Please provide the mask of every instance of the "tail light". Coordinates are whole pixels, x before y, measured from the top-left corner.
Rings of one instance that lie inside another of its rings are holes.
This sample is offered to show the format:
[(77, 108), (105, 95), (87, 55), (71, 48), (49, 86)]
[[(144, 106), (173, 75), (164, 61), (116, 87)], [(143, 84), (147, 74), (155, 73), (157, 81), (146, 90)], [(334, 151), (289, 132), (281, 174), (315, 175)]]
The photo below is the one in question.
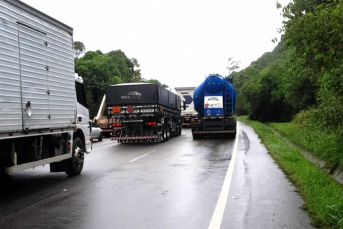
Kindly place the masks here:
[(112, 127), (120, 127), (122, 125), (119, 123), (112, 123)]
[(201, 121), (197, 118), (193, 118), (192, 121), (193, 124), (199, 124), (200, 122)]
[(154, 126), (158, 123), (154, 122), (147, 122), (146, 125), (150, 126)]
[(115, 113), (120, 113), (121, 111), (120, 110), (120, 106), (113, 106), (112, 108), (112, 112)]

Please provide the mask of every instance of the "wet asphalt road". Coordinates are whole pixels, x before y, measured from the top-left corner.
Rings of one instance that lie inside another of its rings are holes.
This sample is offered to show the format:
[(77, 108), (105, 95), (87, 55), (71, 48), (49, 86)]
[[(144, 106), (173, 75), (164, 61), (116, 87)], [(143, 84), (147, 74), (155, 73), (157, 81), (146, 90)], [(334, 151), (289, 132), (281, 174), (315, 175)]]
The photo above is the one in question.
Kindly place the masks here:
[[(49, 173), (49, 166), (41, 167), (12, 174), (7, 182), (1, 184), (0, 193), (0, 228), (164, 228), (208, 228), (218, 200), (233, 152), (234, 140), (218, 139), (192, 140), (190, 129), (184, 129), (182, 135), (161, 144), (118, 144), (107, 139), (93, 144), (93, 152), (85, 156), (85, 164), (82, 174), (76, 177), (68, 177), (63, 173)], [(292, 185), (270, 157), (251, 128), (240, 123), (237, 156), (229, 193), (222, 221), (221, 228), (311, 228), (307, 214), (300, 209), (303, 203)]]

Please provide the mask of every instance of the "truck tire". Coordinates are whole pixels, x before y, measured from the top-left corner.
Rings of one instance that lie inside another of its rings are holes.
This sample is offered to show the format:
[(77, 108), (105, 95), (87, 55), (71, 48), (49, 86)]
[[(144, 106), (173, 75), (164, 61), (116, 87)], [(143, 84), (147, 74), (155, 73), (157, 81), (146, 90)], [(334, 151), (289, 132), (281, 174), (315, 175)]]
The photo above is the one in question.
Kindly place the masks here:
[(165, 142), (166, 141), (165, 132), (165, 127), (162, 128), (162, 132), (161, 136), (163, 140), (160, 142)]
[(231, 136), (232, 139), (235, 139), (236, 137), (236, 132), (234, 132)]
[(98, 141), (102, 141), (103, 137), (103, 133), (101, 132), (99, 137), (98, 140)]
[(76, 137), (74, 140), (72, 150), (72, 157), (73, 158), (69, 159), (69, 167), (66, 172), (67, 175), (71, 176), (75, 176), (80, 174), (83, 168), (84, 162), (84, 146), (82, 141), (80, 138)]
[(165, 127), (166, 137), (166, 141), (168, 141), (170, 137), (170, 132), (169, 127), (167, 124)]

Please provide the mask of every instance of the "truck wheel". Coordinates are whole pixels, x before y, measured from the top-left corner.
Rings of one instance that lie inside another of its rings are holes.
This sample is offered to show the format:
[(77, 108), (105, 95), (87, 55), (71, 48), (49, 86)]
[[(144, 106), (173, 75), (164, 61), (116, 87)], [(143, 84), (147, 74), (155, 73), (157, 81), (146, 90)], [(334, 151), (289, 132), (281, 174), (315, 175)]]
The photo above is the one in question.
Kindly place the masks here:
[(166, 141), (165, 132), (165, 127), (163, 127), (162, 130), (162, 134), (161, 135), (163, 139), (161, 142), (165, 142)]
[(101, 132), (99, 137), (98, 140), (98, 141), (102, 141), (103, 137), (103, 133)]
[(80, 138), (79, 139), (78, 137), (74, 139), (72, 150), (72, 157), (73, 158), (69, 159), (69, 168), (66, 172), (67, 175), (72, 176), (79, 175), (81, 172), (83, 168), (84, 162), (84, 148), (83, 143)]
[(165, 127), (166, 137), (166, 141), (168, 141), (170, 137), (170, 134), (169, 127), (167, 124)]
[(236, 137), (236, 132), (234, 132), (231, 136), (232, 139), (235, 139)]

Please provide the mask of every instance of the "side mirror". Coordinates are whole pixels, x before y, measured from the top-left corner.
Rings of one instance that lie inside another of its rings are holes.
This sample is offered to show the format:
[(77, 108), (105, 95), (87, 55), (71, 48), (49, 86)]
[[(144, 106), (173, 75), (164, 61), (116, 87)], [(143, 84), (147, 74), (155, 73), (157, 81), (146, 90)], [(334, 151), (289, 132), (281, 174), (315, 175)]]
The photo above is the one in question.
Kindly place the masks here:
[(90, 134), (91, 132), (92, 134), (92, 121), (89, 121)]

